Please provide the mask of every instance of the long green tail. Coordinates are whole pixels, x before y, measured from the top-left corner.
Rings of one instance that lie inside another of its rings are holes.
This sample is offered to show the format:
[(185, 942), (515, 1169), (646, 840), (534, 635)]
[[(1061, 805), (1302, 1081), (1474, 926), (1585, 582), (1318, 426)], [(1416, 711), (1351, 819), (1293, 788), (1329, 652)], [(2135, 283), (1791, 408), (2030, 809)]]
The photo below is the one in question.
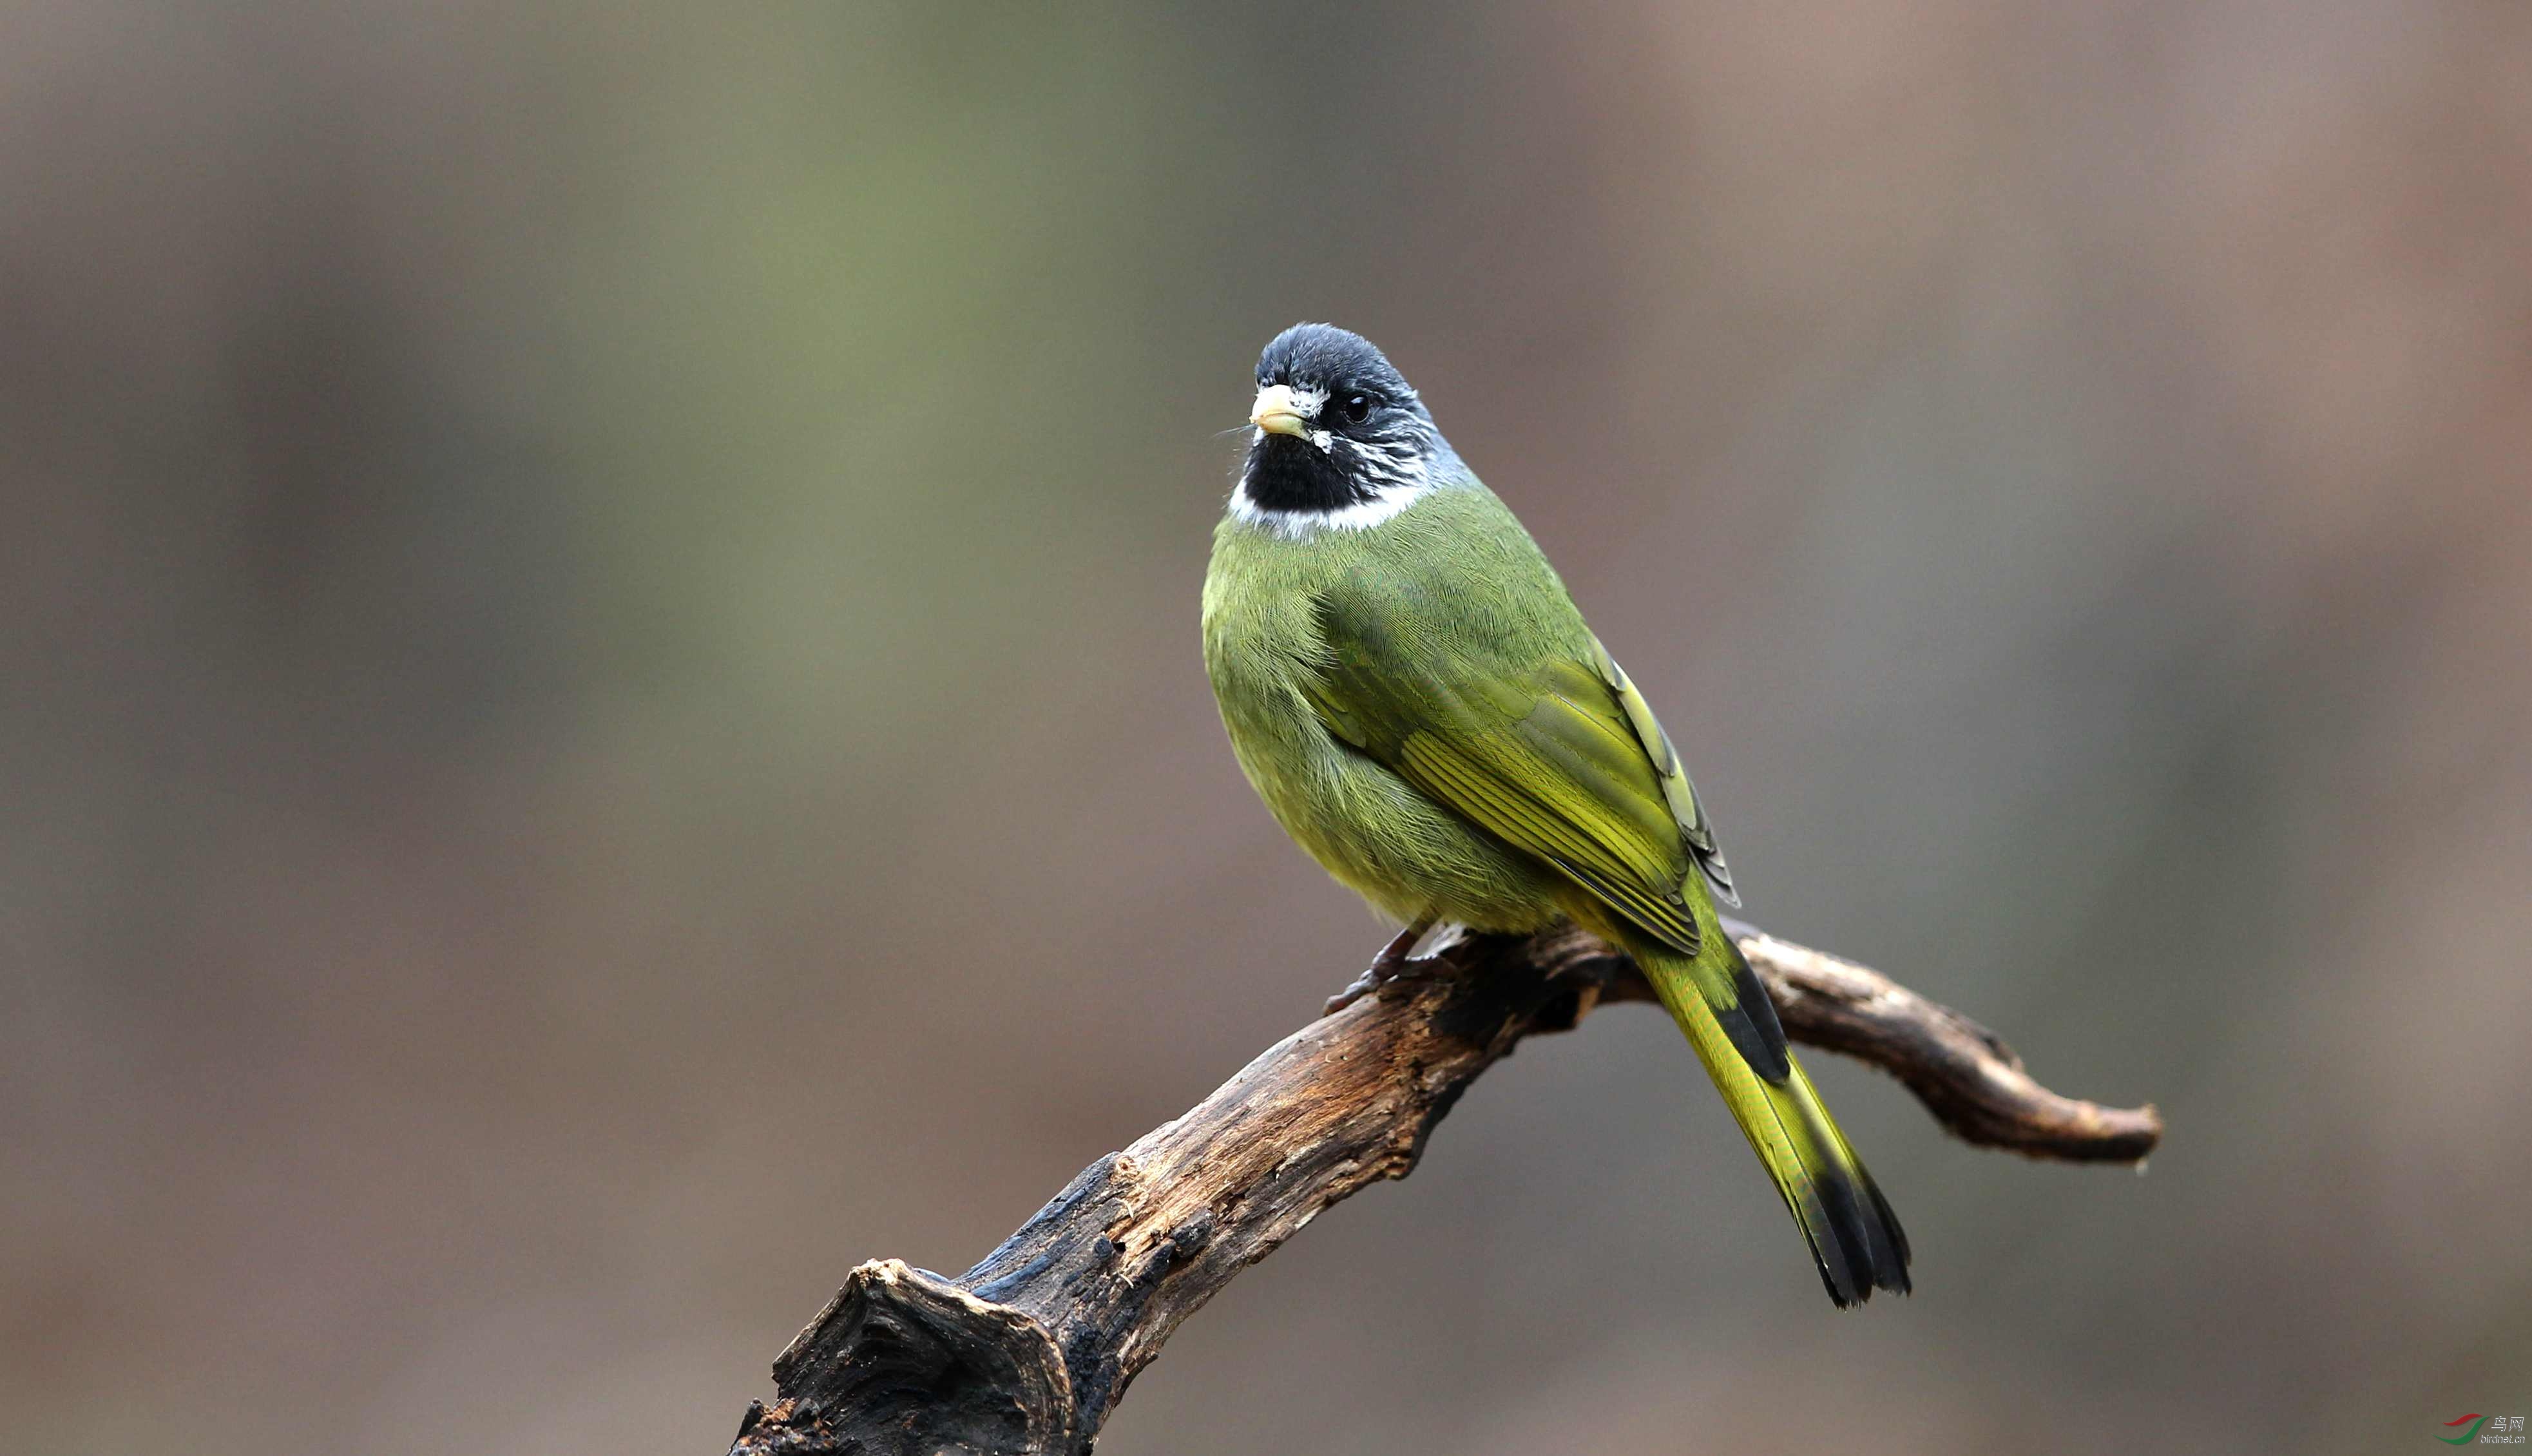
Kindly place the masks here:
[(1707, 905), (1699, 905), (1700, 953), (1694, 960), (1631, 934), (1628, 948), (1697, 1051), (1734, 1117), (1770, 1175), (1807, 1238), (1829, 1297), (1840, 1309), (1867, 1301), (1874, 1288), (1909, 1293), (1909, 1244), (1893, 1212), (1789, 1051), (1768, 993)]

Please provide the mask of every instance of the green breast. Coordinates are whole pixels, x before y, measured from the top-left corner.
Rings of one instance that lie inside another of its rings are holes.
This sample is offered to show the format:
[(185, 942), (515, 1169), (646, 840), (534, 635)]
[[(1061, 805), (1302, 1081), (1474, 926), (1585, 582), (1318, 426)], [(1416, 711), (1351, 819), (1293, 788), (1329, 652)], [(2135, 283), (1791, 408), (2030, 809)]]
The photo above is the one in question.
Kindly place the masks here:
[(1458, 678), (1558, 654), (1589, 656), (1590, 635), (1559, 580), (1509, 509), (1479, 485), (1438, 491), (1393, 519), (1366, 530), (1323, 531), (1294, 540), (1227, 517), (1217, 530), (1205, 590), (1203, 623), (1207, 667), (1235, 751), (1250, 783), (1287, 832), (1334, 876), (1401, 921), (1431, 914), (1487, 929), (1529, 930), (1556, 920), (1558, 881), (1538, 864), (1470, 826), (1382, 767), (1331, 737), (1303, 689), (1328, 661), (1323, 612), (1345, 610), (1350, 629), (1382, 632), (1407, 658)]

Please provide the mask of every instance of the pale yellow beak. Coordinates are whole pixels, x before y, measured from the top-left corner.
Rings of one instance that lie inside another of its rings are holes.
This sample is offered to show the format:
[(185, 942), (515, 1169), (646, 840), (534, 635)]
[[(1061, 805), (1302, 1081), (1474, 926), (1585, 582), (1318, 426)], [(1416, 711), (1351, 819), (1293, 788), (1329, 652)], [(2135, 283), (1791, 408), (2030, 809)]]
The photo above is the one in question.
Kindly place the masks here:
[(1295, 390), (1287, 384), (1273, 384), (1261, 388), (1256, 396), (1250, 419), (1252, 425), (1268, 433), (1299, 437), (1306, 437), (1308, 417), (1299, 409)]

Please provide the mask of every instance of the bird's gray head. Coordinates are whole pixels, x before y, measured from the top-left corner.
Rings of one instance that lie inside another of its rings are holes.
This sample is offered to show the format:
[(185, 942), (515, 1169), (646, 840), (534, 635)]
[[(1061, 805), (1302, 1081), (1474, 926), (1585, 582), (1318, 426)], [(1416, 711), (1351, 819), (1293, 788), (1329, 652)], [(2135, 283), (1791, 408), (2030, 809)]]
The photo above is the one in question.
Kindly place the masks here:
[(1326, 529), (1362, 529), (1387, 520), (1459, 472), (1458, 461), (1413, 389), (1371, 342), (1330, 324), (1304, 323), (1288, 328), (1266, 346), (1255, 369), (1258, 390), (1250, 417), (1255, 436), (1230, 508), (1240, 519), (1291, 536)]

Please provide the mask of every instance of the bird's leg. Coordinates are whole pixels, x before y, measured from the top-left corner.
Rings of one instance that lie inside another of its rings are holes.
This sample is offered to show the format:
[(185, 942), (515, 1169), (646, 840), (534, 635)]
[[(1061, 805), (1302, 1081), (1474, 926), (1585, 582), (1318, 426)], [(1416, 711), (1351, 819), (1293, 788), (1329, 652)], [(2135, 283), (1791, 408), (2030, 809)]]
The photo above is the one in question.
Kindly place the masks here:
[(1433, 925), (1434, 917), (1427, 915), (1405, 927), (1378, 952), (1365, 974), (1375, 978), (1375, 982), (1394, 978), (1403, 973), (1412, 959), (1412, 953)]
[(1386, 944), (1357, 978), (1326, 1003), (1323, 1014), (1334, 1014), (1392, 981), (1432, 972), (1447, 962), (1439, 954), (1416, 956), (1412, 954), (1433, 930), (1436, 918), (1428, 914), (1410, 924)]

